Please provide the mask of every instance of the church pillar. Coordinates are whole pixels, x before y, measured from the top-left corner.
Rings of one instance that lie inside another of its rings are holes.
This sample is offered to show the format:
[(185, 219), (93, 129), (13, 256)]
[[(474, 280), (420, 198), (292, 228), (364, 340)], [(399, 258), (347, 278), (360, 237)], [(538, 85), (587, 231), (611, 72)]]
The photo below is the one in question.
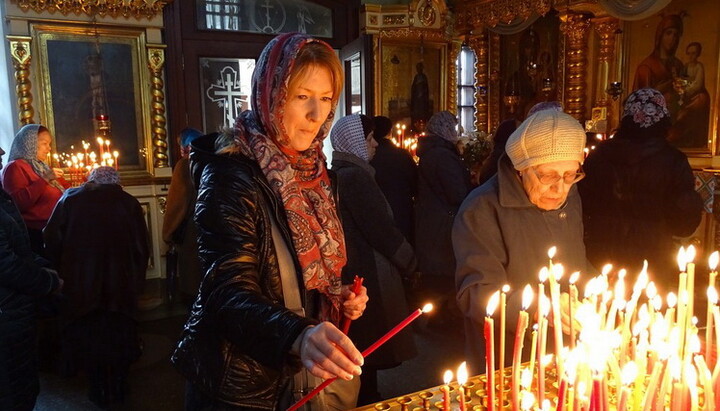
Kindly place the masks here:
[(592, 18), (593, 25), (600, 38), (597, 62), (597, 73), (594, 108), (605, 108), (607, 120), (607, 124), (610, 124), (613, 114), (613, 100), (606, 91), (612, 81), (620, 81), (610, 77), (614, 74), (615, 41), (616, 35), (619, 29), (619, 20), (613, 17)]
[(148, 65), (151, 76), (151, 134), (153, 151), (152, 158), (153, 166), (157, 168), (168, 166), (168, 146), (166, 137), (165, 95), (164, 92), (163, 69), (165, 61), (164, 49), (165, 45), (152, 44), (147, 46), (148, 58)]
[(10, 52), (12, 57), (15, 73), (17, 100), (19, 124), (24, 125), (34, 123), (33, 97), (31, 91), (30, 70), (31, 54), (31, 50), (30, 46), (31, 38), (24, 36), (7, 36), (10, 44)]
[(587, 61), (588, 43), (588, 30), (590, 23), (588, 16), (581, 14), (562, 14), (560, 17), (562, 22), (560, 28), (564, 34), (566, 39), (565, 46), (565, 55), (564, 110), (583, 124), (585, 117)]

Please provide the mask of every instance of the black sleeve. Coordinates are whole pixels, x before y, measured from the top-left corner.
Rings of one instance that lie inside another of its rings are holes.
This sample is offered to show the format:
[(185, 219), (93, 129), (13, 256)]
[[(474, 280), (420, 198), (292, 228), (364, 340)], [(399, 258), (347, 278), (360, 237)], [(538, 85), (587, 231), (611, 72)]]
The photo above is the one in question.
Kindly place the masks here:
[(210, 292), (205, 308), (210, 316), (215, 319), (220, 332), (244, 354), (269, 367), (279, 369), (292, 361), (289, 352), (294, 341), (303, 329), (314, 322), (293, 313), (280, 304), (275, 304), (262, 293), (260, 282), (260, 243), (264, 236), (271, 236), (270, 228), (263, 224), (262, 210), (258, 203), (261, 194), (251, 181), (241, 179), (219, 166), (209, 166), (203, 173), (199, 189), (195, 218), (199, 233), (199, 249), (208, 284), (203, 284), (203, 292)]
[(35, 296), (40, 296), (48, 294), (58, 286), (59, 282), (57, 275), (54, 271), (44, 268), (33, 260), (28, 258), (24, 258), (16, 253), (13, 247), (12, 236), (16, 236), (20, 233), (16, 225), (8, 224), (0, 224), (0, 287), (7, 288), (23, 294)]

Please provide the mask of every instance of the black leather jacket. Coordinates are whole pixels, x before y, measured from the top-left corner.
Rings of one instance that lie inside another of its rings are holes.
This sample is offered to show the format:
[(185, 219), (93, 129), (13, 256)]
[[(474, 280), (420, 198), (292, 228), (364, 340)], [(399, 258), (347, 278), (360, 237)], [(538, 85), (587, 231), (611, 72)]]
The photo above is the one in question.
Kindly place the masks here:
[[(172, 357), (172, 362), (191, 383), (205, 394), (225, 404), (243, 409), (275, 410), (279, 395), (291, 376), (301, 368), (299, 358), (290, 353), (291, 345), (304, 328), (318, 321), (299, 316), (286, 309), (283, 302), (280, 272), (271, 232), (271, 213), (275, 213), (280, 230), (291, 253), (295, 255), (284, 209), (273, 193), (257, 163), (239, 154), (227, 155), (214, 155), (214, 138), (204, 137), (193, 141), (191, 164), (194, 182), (199, 189), (194, 218), (199, 230), (199, 254), (205, 275), (198, 294), (178, 345)], [(307, 300), (309, 295), (302, 289), (300, 294)]]

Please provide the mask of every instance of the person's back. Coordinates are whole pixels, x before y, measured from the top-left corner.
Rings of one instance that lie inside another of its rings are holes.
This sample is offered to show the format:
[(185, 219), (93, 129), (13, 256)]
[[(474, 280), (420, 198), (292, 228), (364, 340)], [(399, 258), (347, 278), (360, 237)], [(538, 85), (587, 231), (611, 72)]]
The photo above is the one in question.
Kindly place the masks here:
[(81, 369), (87, 374), (89, 384), (88, 398), (101, 408), (112, 402), (124, 402), (127, 375), (130, 364), (140, 356), (140, 347), (134, 317), (138, 296), (144, 284), (149, 255), (148, 236), (143, 210), (137, 199), (125, 192), (119, 184), (119, 176), (112, 167), (99, 167), (91, 172), (88, 182), (79, 187), (67, 190), (58, 203), (43, 233), (48, 255), (59, 268), (60, 275), (67, 285), (64, 290), (65, 301), (60, 313), (61, 337), (61, 356), (65, 363), (64, 373)]
[(414, 200), (417, 190), (417, 167), (409, 152), (394, 145), (389, 139), (385, 138), (392, 129), (392, 123), (388, 117), (378, 116), (374, 118), (375, 124), (374, 137), (378, 144), (375, 155), (369, 163), (375, 170), (375, 180), (386, 198), (392, 210), (394, 222), (409, 242), (414, 242)]
[(587, 176), (579, 185), (583, 203), (585, 235), (588, 259), (597, 267), (609, 262), (627, 269), (632, 276), (638, 273), (645, 258), (649, 261), (649, 268), (664, 285), (670, 285), (677, 268), (674, 258), (677, 252), (672, 236), (690, 236), (700, 222), (702, 206), (701, 198), (694, 188), (694, 177), (685, 155), (668, 143), (664, 138), (669, 122), (659, 120), (647, 127), (635, 127), (626, 106), (626, 116), (620, 131), (615, 138), (601, 144), (588, 158), (584, 166)]

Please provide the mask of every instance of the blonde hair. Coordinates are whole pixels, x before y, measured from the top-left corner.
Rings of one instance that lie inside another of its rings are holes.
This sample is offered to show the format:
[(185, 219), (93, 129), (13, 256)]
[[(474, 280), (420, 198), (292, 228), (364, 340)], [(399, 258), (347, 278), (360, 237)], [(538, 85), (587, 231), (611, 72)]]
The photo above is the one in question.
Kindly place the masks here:
[(292, 70), (288, 83), (288, 91), (294, 88), (308, 73), (312, 66), (320, 66), (328, 69), (332, 77), (333, 95), (333, 108), (337, 104), (344, 84), (344, 78), (343, 69), (340, 61), (334, 51), (326, 45), (316, 42), (310, 42), (301, 48), (295, 61)]

